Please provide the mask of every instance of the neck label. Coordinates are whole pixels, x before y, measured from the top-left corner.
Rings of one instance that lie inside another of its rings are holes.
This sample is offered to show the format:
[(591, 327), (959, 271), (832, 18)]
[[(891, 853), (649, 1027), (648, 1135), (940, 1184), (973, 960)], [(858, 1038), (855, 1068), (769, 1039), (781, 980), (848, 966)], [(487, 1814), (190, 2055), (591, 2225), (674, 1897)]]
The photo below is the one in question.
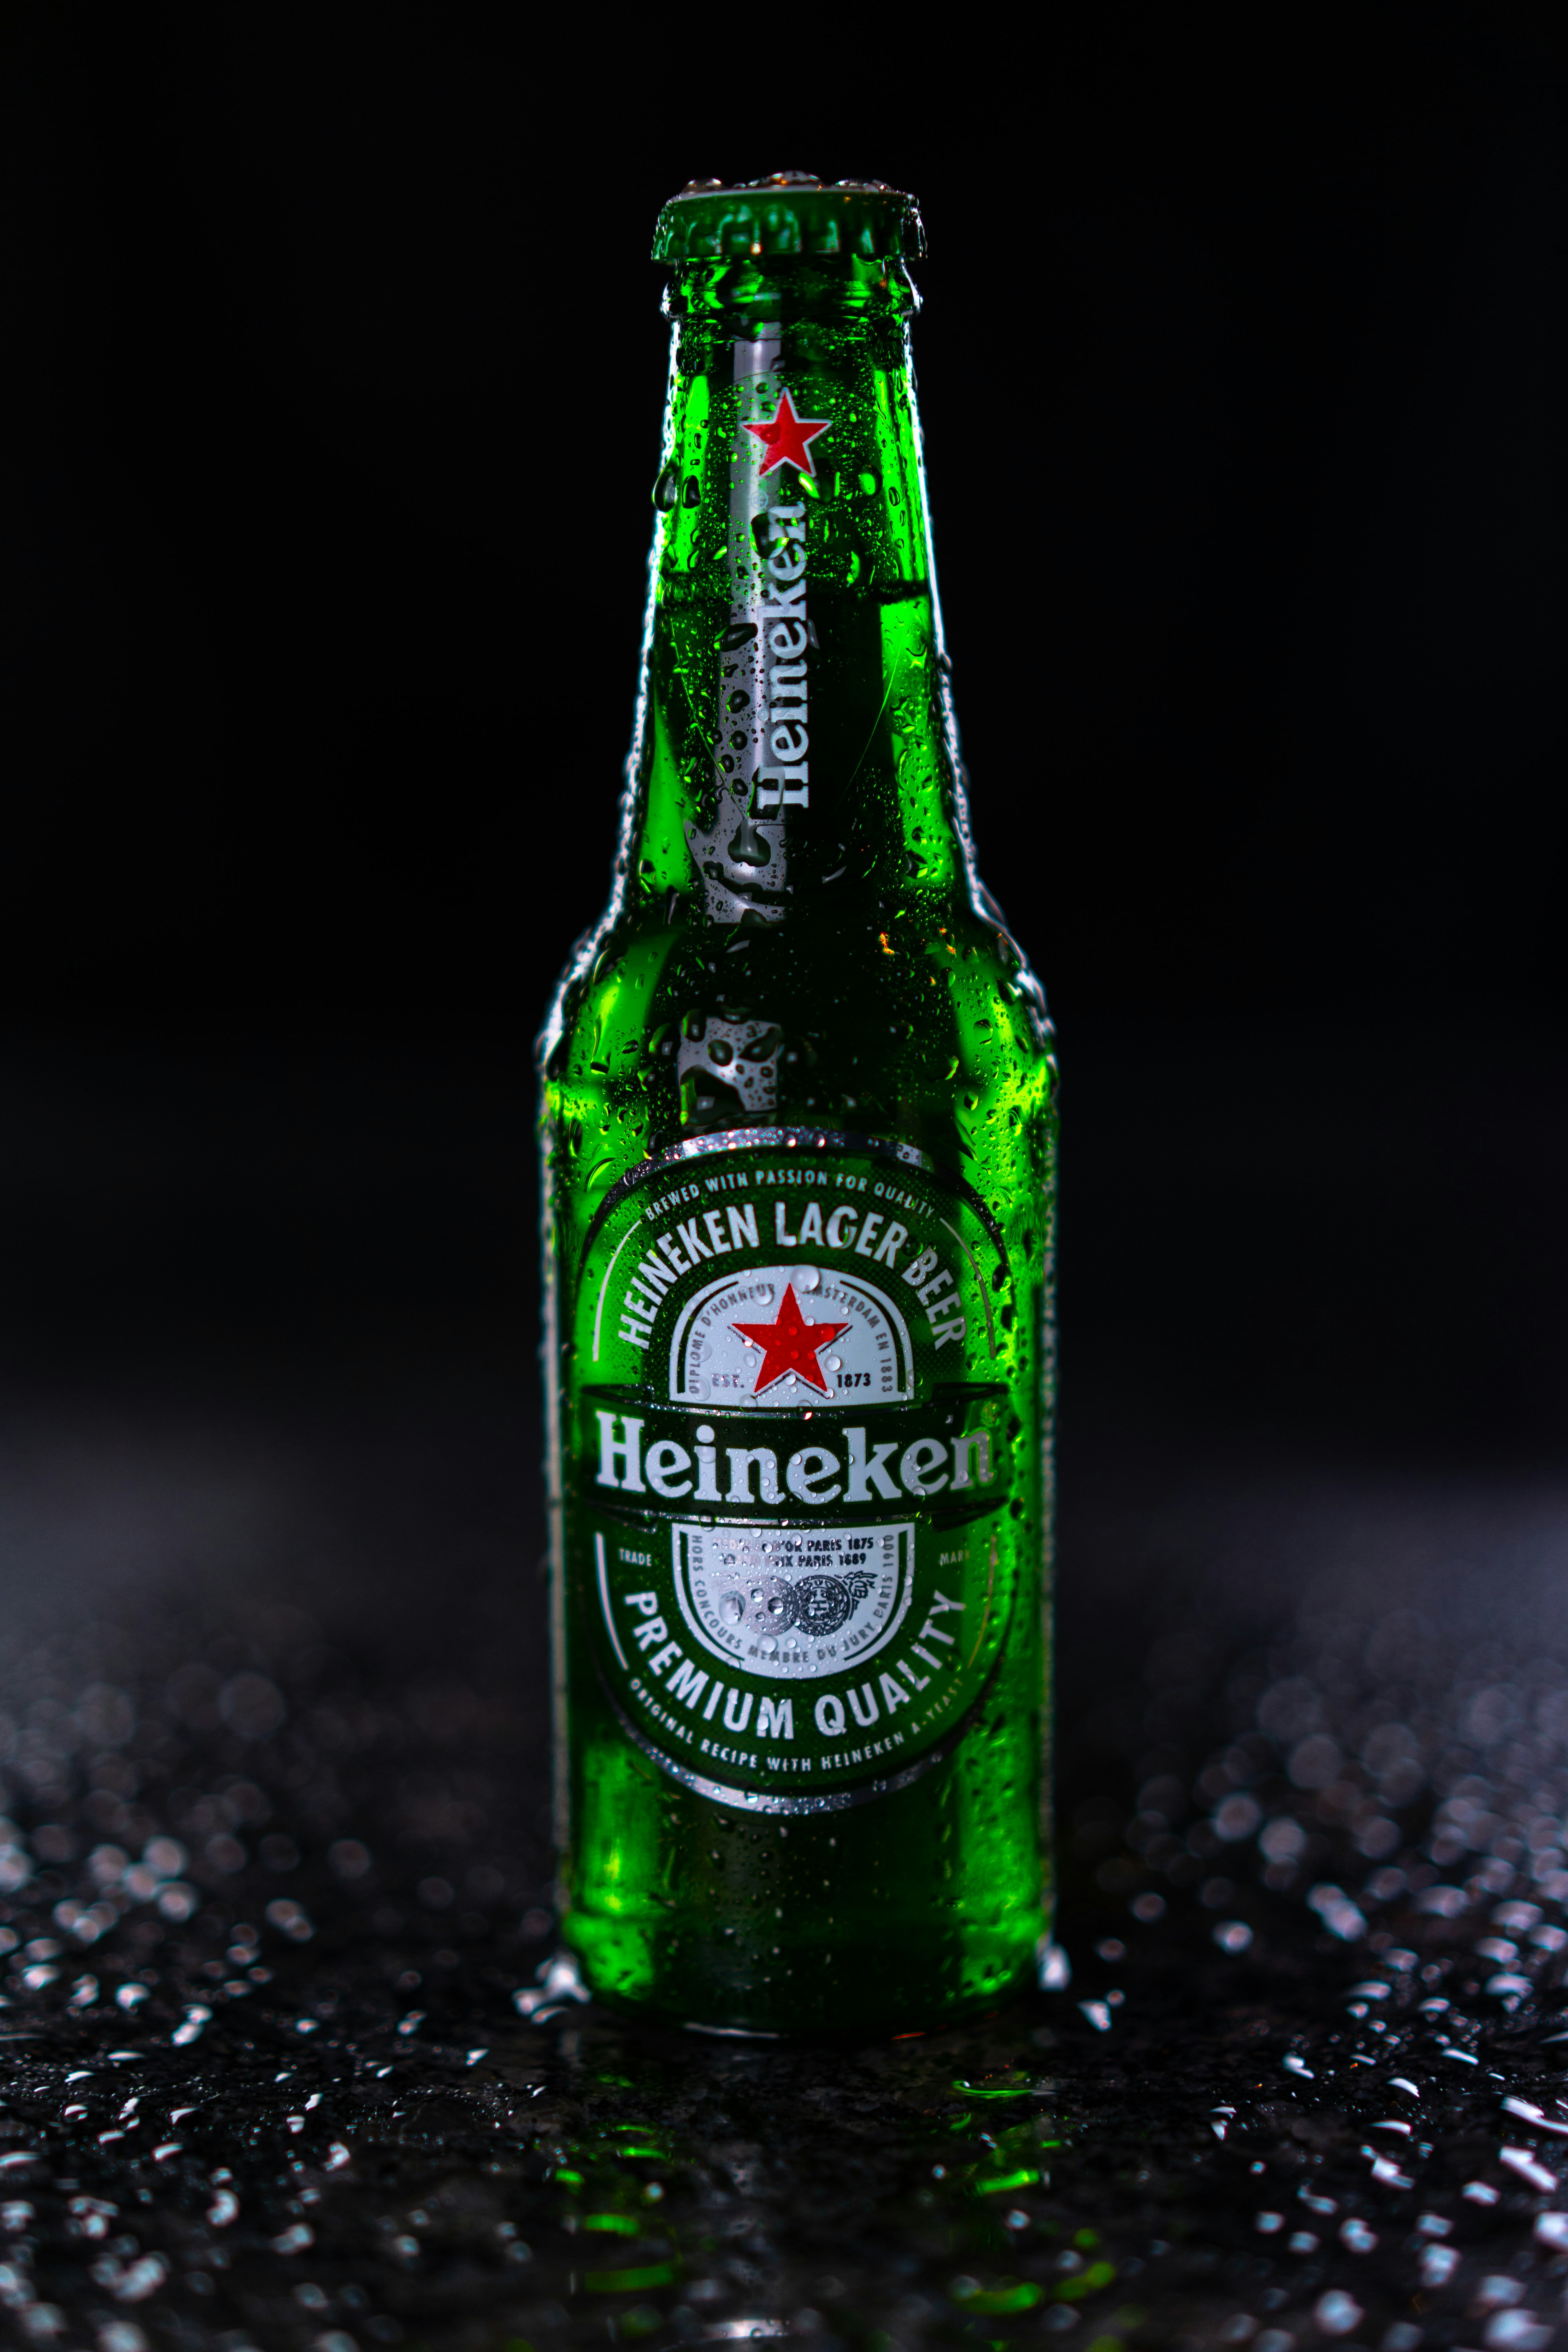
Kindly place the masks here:
[(765, 563), (773, 577), (760, 607), (762, 700), (760, 708), (763, 752), (753, 772), (755, 812), (759, 816), (809, 804), (808, 651), (812, 642), (805, 592), (807, 509), (805, 504), (774, 506), (767, 510), (766, 530), (772, 546)]

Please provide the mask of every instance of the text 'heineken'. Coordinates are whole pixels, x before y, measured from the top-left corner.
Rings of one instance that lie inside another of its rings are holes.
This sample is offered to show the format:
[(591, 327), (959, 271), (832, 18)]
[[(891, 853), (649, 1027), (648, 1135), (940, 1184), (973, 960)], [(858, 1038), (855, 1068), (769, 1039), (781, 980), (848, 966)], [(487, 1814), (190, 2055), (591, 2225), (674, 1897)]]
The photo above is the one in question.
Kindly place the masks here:
[(763, 2031), (913, 2029), (996, 1999), (1029, 1969), (1050, 1915), (1046, 1780), (1055, 1063), (1040, 990), (974, 871), (939, 607), (908, 340), (921, 229), (912, 200), (883, 186), (782, 174), (743, 188), (696, 184), (665, 207), (656, 233), (674, 335), (639, 698), (611, 908), (573, 961), (542, 1042), (557, 1786), (565, 1932), (597, 1992), (698, 2024)]

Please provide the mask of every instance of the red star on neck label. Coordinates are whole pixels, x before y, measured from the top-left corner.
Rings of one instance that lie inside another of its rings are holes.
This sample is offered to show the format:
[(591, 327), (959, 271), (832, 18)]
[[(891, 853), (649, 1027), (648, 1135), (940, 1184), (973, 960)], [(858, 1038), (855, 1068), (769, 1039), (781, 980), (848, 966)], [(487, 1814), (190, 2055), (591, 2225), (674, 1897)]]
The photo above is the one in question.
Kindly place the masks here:
[(768, 1325), (735, 1322), (731, 1328), (763, 1349), (763, 1358), (752, 1393), (759, 1394), (792, 1371), (819, 1394), (829, 1394), (828, 1385), (816, 1364), (817, 1352), (850, 1328), (847, 1323), (808, 1322), (801, 1313), (792, 1284), (787, 1284), (775, 1321)]
[(832, 419), (802, 418), (796, 415), (788, 389), (783, 390), (773, 419), (764, 424), (747, 423), (745, 429), (760, 440), (767, 452), (761, 467), (761, 476), (764, 478), (780, 464), (790, 463), (815, 479), (815, 468), (809, 445), (831, 427)]

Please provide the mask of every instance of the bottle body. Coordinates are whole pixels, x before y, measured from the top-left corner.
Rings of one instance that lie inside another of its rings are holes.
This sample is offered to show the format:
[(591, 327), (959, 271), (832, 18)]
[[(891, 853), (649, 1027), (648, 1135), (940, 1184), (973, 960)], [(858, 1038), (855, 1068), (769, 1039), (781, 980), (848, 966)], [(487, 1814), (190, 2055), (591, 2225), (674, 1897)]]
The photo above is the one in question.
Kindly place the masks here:
[(888, 257), (689, 262), (677, 275), (670, 402), (658, 488), (644, 679), (615, 900), (567, 976), (542, 1046), (558, 1822), (566, 1935), (598, 1992), (697, 2024), (759, 2032), (911, 2030), (994, 1999), (1026, 1972), (1048, 1916), (1047, 1737), (1054, 1068), (1038, 988), (972, 872), (906, 340), (913, 289)]

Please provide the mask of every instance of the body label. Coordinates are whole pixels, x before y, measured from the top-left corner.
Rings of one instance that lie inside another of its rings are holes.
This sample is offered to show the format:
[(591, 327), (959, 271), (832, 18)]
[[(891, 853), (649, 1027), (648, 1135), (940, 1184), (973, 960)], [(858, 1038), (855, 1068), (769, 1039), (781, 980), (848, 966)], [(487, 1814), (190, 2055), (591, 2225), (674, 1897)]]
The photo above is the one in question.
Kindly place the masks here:
[(569, 1423), (567, 1570), (574, 1627), (626, 1732), (664, 1769), (720, 1801), (779, 1811), (855, 1803), (917, 1776), (941, 1758), (984, 1691), (1013, 1604), (1017, 1428), (1007, 1400), (1012, 1285), (999, 1231), (977, 1200), (908, 1148), (778, 1129), (698, 1139), (626, 1179), (595, 1221), (574, 1289), (579, 1352)]

